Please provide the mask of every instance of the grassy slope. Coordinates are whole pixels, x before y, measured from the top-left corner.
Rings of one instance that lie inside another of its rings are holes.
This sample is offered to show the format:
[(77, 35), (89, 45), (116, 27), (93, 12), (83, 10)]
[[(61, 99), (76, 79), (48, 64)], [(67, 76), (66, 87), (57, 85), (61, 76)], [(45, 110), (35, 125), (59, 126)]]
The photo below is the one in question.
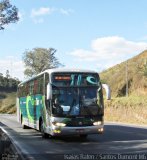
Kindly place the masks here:
[(146, 95), (142, 96), (138, 96), (132, 95), (128, 97), (120, 97), (112, 98), (112, 100), (110, 101), (105, 101), (105, 120), (108, 121), (126, 122), (130, 123), (141, 124), (147, 124), (147, 97)]
[[(137, 56), (127, 61), (128, 65), (128, 76), (129, 92), (130, 96), (132, 94), (143, 95), (147, 94), (147, 75), (146, 76), (143, 74), (147, 74), (147, 68), (145, 71), (145, 66), (147, 67), (147, 51), (145, 51), (143, 52)], [(121, 63), (101, 73), (100, 76), (103, 81), (110, 85), (112, 91), (112, 95), (115, 97), (119, 96), (117, 97), (123, 96), (125, 95), (126, 81), (126, 62)], [(145, 64), (146, 62), (146, 66)]]
[(4, 93), (0, 93), (0, 97), (3, 97), (3, 99), (0, 99), (0, 113), (16, 113), (16, 93), (14, 92), (10, 93), (6, 93), (2, 92)]
[(124, 62), (113, 67), (101, 73), (100, 76), (103, 81), (109, 84), (112, 92), (112, 100), (110, 101), (105, 101), (105, 120), (108, 121), (114, 121), (125, 122), (143, 124), (147, 124), (147, 79), (146, 72), (145, 68), (147, 59), (147, 51), (143, 52), (137, 56), (129, 60), (128, 61), (128, 70), (129, 90), (129, 97), (125, 97), (126, 91), (126, 83), (125, 78), (126, 70), (126, 62)]

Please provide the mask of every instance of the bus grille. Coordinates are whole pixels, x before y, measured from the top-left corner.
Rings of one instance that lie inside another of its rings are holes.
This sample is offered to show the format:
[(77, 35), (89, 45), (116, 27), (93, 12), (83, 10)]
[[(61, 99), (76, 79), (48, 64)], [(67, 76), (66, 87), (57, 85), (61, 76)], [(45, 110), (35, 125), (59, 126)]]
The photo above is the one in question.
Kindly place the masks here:
[(80, 126), (78, 127), (85, 126), (92, 126), (93, 124), (93, 122), (91, 121), (86, 120), (82, 119), (81, 120), (79, 119), (75, 119), (73, 120), (72, 120), (66, 123), (66, 126), (71, 127), (76, 127)]

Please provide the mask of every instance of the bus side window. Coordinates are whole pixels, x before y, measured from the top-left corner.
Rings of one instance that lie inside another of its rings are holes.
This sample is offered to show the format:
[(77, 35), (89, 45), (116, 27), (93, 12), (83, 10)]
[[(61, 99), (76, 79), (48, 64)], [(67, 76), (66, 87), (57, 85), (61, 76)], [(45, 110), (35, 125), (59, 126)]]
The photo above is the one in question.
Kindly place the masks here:
[(28, 95), (29, 93), (29, 83), (26, 83), (26, 91), (25, 95)]
[(33, 95), (34, 85), (34, 81), (30, 81), (29, 86), (30, 86), (29, 91), (29, 95)]
[(39, 94), (43, 94), (43, 83), (44, 79), (43, 81), (43, 76), (42, 76), (38, 78), (38, 89), (37, 93)]
[(33, 93), (34, 95), (37, 94), (38, 88), (38, 79), (35, 79), (34, 82), (34, 86)]
[(17, 92), (17, 96), (20, 97), (21, 97), (21, 87), (18, 87)]
[(23, 97), (24, 95), (24, 86), (20, 86), (18, 89), (18, 95), (19, 97)]
[(22, 92), (23, 96), (24, 97), (25, 97), (26, 89), (26, 84), (24, 84), (23, 89), (23, 94)]
[(49, 74), (47, 73), (45, 73), (45, 95), (46, 97), (47, 89), (47, 85), (49, 82)]
[(40, 94), (40, 77), (37, 78), (38, 84), (38, 85), (36, 89), (36, 94)]
[(25, 95), (25, 86), (22, 86), (21, 89), (21, 96), (24, 97)]

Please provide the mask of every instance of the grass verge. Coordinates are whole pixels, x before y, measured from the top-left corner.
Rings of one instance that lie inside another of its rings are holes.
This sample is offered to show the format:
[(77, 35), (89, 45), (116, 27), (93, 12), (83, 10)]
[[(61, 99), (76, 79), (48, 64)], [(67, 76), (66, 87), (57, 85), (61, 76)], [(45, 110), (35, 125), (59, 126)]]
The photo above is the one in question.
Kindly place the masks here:
[(140, 96), (132, 95), (128, 97), (111, 98), (113, 99), (110, 101), (105, 101), (105, 119), (106, 121), (119, 122), (129, 123), (138, 124), (147, 124), (147, 97), (145, 96)]
[(3, 94), (3, 98), (0, 99), (0, 113), (7, 113), (11, 114), (12, 113), (16, 113), (16, 92), (11, 92), (13, 93), (1, 93), (2, 96)]

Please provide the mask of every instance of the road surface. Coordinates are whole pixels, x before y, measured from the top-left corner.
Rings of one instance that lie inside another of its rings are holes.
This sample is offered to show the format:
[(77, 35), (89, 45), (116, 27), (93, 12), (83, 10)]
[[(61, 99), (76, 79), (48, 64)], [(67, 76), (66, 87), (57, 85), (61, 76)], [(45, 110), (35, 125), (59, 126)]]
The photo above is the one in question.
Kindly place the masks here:
[[(57, 138), (43, 139), (38, 131), (31, 129), (22, 129), (21, 125), (16, 121), (16, 115), (4, 115), (0, 114), (0, 126), (6, 130), (9, 135), (13, 140), (15, 144), (21, 152), (24, 157), (32, 160), (36, 160), (59, 159), (120, 159), (124, 156), (123, 158), (130, 159), (147, 159), (147, 127), (143, 127), (128, 125), (130, 126), (120, 124), (112, 123), (105, 123), (105, 130), (104, 134), (100, 135), (89, 135), (86, 140), (79, 137), (65, 137)], [(136, 156), (134, 157), (126, 157), (128, 156)]]

